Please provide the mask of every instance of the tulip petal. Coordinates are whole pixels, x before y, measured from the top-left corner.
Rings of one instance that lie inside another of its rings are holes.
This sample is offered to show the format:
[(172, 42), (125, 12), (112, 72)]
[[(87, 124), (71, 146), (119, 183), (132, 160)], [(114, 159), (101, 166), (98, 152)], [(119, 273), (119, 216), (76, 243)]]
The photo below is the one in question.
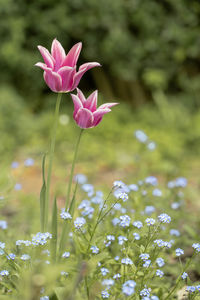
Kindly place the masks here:
[(88, 109), (92, 112), (96, 111), (97, 106), (97, 102), (98, 92), (97, 90), (95, 91), (89, 96), (84, 104), (84, 107)]
[(38, 48), (43, 58), (45, 63), (48, 66), (46, 67), (53, 68), (54, 66), (54, 59), (46, 48), (39, 45)]
[(93, 127), (93, 115), (89, 110), (85, 108), (81, 108), (81, 110), (80, 108), (76, 115), (75, 120), (79, 127), (83, 128), (84, 129), (88, 128)]
[(82, 46), (82, 43), (80, 42), (76, 44), (75, 44), (68, 53), (63, 62), (63, 66), (69, 66), (74, 67), (77, 63), (77, 61), (79, 57)]
[(83, 64), (79, 67), (79, 71), (83, 70), (84, 68), (85, 70), (85, 72), (90, 69), (96, 67), (101, 66), (99, 63), (95, 62), (90, 62), (92, 63), (87, 63)]
[(71, 90), (71, 88), (73, 84), (73, 82), (74, 76), (76, 72), (76, 68), (71, 68), (73, 67), (64, 66), (66, 67), (63, 67), (58, 70), (58, 74), (61, 76), (62, 80), (62, 91), (66, 92)]
[(81, 102), (81, 101), (77, 95), (71, 94), (72, 99), (74, 104), (74, 111), (73, 116), (75, 120), (76, 115), (80, 108), (83, 108), (83, 106)]
[(94, 120), (93, 122), (93, 126), (97, 126), (101, 121), (103, 117), (103, 115), (109, 113), (111, 111), (108, 107), (107, 109), (99, 109), (93, 113)]
[(46, 64), (39, 62), (34, 65), (38, 67), (39, 67), (45, 71), (47, 70), (51, 70), (51, 68), (48, 68)]
[(84, 95), (81, 90), (77, 88), (77, 96), (78, 96), (82, 103), (83, 105), (86, 101), (86, 99)]
[(55, 60), (55, 71), (59, 70), (58, 69), (62, 64), (64, 60), (66, 55), (65, 52), (65, 51), (60, 42), (56, 39), (54, 39), (52, 43), (51, 52), (52, 55)]
[(107, 109), (108, 107), (108, 109), (116, 105), (118, 105), (118, 103), (104, 103), (106, 104), (102, 104), (101, 107), (100, 105), (98, 109)]
[(55, 92), (59, 92), (62, 91), (62, 81), (61, 76), (57, 73), (52, 71), (52, 70), (49, 69), (44, 72), (44, 79), (47, 84), (51, 90)]
[(80, 81), (80, 80), (86, 71), (94, 67), (99, 66), (100, 66), (100, 64), (95, 62), (91, 63), (87, 63), (80, 66), (79, 70), (74, 77), (74, 81), (73, 85), (72, 90), (76, 88), (78, 85)]

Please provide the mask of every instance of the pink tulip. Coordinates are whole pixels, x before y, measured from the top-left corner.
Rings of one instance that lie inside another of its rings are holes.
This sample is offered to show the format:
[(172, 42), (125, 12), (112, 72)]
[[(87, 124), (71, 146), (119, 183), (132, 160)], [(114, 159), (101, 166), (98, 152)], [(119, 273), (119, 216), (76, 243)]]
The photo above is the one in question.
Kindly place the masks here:
[(98, 109), (97, 107), (97, 103), (98, 91), (95, 91), (86, 99), (82, 92), (77, 87), (77, 95), (71, 94), (74, 105), (74, 112), (73, 117), (79, 127), (84, 129), (89, 128), (91, 128), (97, 126), (101, 121), (104, 115), (111, 111), (111, 107), (116, 105), (119, 103), (108, 103), (101, 105)]
[(52, 43), (51, 55), (47, 49), (41, 46), (37, 46), (44, 60), (44, 63), (39, 62), (35, 65), (44, 70), (44, 79), (46, 83), (52, 91), (57, 92), (65, 92), (73, 91), (78, 85), (84, 73), (88, 70), (92, 68), (101, 65), (96, 62), (86, 63), (80, 66), (78, 72), (76, 70), (76, 65), (82, 46), (81, 42), (74, 45), (66, 56), (65, 50), (57, 39), (54, 39)]

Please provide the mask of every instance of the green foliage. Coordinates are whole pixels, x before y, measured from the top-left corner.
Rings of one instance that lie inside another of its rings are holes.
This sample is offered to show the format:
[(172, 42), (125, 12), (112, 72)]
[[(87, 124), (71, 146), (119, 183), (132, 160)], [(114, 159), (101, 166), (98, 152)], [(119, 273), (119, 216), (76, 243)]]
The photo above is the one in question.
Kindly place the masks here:
[[(152, 92), (158, 88), (179, 96), (183, 93), (188, 96), (192, 96), (190, 102), (184, 101), (187, 106), (198, 105), (199, 83), (199, 56), (200, 4), (198, 0), (187, 1), (183, 0), (146, 1), (140, 0), (135, 1), (129, 0), (101, 0), (97, 1), (89, 0), (66, 0), (52, 1), (46, 0), (28, 1), (0, 0), (1, 10), (0, 28), (1, 46), (0, 51), (1, 59), (0, 66), (2, 71), (1, 80), (12, 83), (21, 92), (30, 106), (40, 108), (43, 104), (38, 97), (45, 86), (42, 79), (41, 71), (32, 66), (42, 58), (36, 48), (39, 43), (50, 49), (53, 38), (57, 37), (68, 50), (76, 41), (83, 41), (83, 50), (80, 61), (96, 61), (99, 57), (106, 71), (96, 70), (90, 72), (99, 89), (110, 97), (116, 96), (137, 103), (141, 102), (147, 98), (146, 90)], [(42, 80), (37, 80), (40, 75)]]

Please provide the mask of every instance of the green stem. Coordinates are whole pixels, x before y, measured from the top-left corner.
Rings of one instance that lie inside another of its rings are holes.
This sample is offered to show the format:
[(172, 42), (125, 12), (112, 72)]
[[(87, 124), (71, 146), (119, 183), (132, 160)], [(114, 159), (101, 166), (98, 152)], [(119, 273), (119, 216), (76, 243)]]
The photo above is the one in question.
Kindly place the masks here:
[(48, 216), (50, 191), (51, 177), (53, 160), (55, 148), (56, 134), (58, 123), (59, 114), (60, 106), (62, 95), (62, 93), (58, 93), (56, 103), (54, 118), (54, 122), (51, 139), (49, 155), (49, 161), (47, 178), (46, 193), (45, 200), (45, 204), (44, 223), (44, 231), (48, 230), (47, 229), (48, 223)]
[(78, 150), (80, 142), (81, 137), (84, 130), (85, 129), (81, 129), (80, 133), (78, 137), (77, 143), (75, 149), (74, 156), (71, 169), (69, 181), (68, 187), (66, 200), (66, 204), (65, 209), (67, 210), (69, 205), (70, 197), (72, 183), (74, 172), (75, 165), (77, 157)]
[(192, 261), (195, 256), (196, 252), (194, 252), (194, 254), (192, 256), (187, 262), (181, 273), (178, 278), (177, 277), (176, 283), (174, 287), (169, 293), (167, 297), (163, 299), (165, 300), (169, 299), (169, 298), (175, 291), (176, 290), (181, 279), (181, 275), (187, 270), (190, 265)]
[[(97, 221), (94, 227), (89, 241), (87, 249), (87, 254), (90, 248), (91, 243), (94, 235), (97, 228), (97, 227), (102, 220), (105, 216), (107, 213), (104, 214), (103, 218), (101, 218), (102, 213), (106, 203), (110, 196), (112, 192), (113, 189), (113, 187), (104, 201), (103, 205), (100, 211), (98, 216)], [(109, 211), (110, 213), (110, 210)]]

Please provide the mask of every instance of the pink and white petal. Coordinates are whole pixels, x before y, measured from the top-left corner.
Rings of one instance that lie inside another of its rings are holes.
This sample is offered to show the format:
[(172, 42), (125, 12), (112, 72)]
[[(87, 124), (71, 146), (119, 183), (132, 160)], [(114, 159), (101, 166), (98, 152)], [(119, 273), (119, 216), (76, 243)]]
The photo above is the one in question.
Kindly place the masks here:
[(100, 105), (98, 109), (105, 109), (110, 108), (114, 106), (120, 104), (118, 103), (104, 103), (106, 104), (102, 104), (101, 107)]
[(90, 62), (92, 63), (87, 63), (83, 64), (79, 67), (79, 71), (83, 70), (84, 68), (85, 72), (90, 69), (96, 67), (101, 66), (99, 63), (95, 62)]
[(39, 67), (45, 71), (46, 70), (51, 70), (51, 68), (48, 68), (46, 64), (39, 62), (34, 65), (38, 67)]
[(98, 92), (97, 90), (93, 92), (87, 99), (84, 105), (84, 107), (88, 109), (92, 112), (96, 111), (97, 105)]
[(85, 108), (80, 108), (75, 117), (75, 120), (79, 127), (84, 129), (93, 127), (93, 115), (89, 110)]
[(82, 65), (81, 65), (78, 72), (76, 74), (74, 78), (74, 81), (72, 90), (76, 88), (78, 85), (80, 81), (80, 80), (86, 71), (94, 67), (99, 66), (101, 65), (98, 63), (87, 63)]
[(93, 126), (97, 126), (101, 121), (103, 116), (111, 111), (108, 107), (107, 109), (99, 109), (93, 113), (94, 120), (93, 122)]
[(53, 68), (54, 66), (54, 60), (50, 53), (49, 52), (45, 47), (39, 45), (38, 48), (43, 58), (45, 63), (48, 66), (46, 67)]
[(74, 111), (73, 116), (75, 120), (75, 118), (77, 113), (80, 108), (83, 108), (83, 106), (81, 102), (81, 101), (77, 95), (71, 94), (72, 99), (74, 104)]
[(82, 43), (80, 42), (76, 44), (75, 44), (68, 53), (63, 62), (63, 66), (69, 66), (74, 67), (77, 63), (77, 61), (79, 57), (82, 47)]
[(86, 99), (83, 93), (80, 89), (76, 88), (77, 91), (77, 95), (81, 101), (84, 106), (85, 100), (86, 102)]
[(47, 84), (52, 91), (57, 92), (61, 92), (62, 90), (62, 81), (61, 77), (58, 73), (54, 72), (53, 71), (49, 69), (44, 72), (44, 79)]
[(74, 77), (74, 81), (73, 84), (72, 89), (73, 91), (76, 87), (77, 89), (78, 83), (79, 85), (80, 79), (81, 79), (83, 75), (86, 71), (84, 69), (82, 70), (77, 72)]
[(58, 74), (61, 76), (62, 80), (62, 91), (65, 92), (71, 91), (72, 86), (73, 84), (74, 76), (76, 72), (76, 68), (71, 68), (73, 67), (64, 66), (66, 67), (63, 67), (58, 70)]
[(65, 51), (60, 42), (56, 39), (54, 39), (52, 43), (51, 52), (52, 55), (55, 60), (55, 69), (57, 72), (57, 70), (62, 64), (66, 56)]

